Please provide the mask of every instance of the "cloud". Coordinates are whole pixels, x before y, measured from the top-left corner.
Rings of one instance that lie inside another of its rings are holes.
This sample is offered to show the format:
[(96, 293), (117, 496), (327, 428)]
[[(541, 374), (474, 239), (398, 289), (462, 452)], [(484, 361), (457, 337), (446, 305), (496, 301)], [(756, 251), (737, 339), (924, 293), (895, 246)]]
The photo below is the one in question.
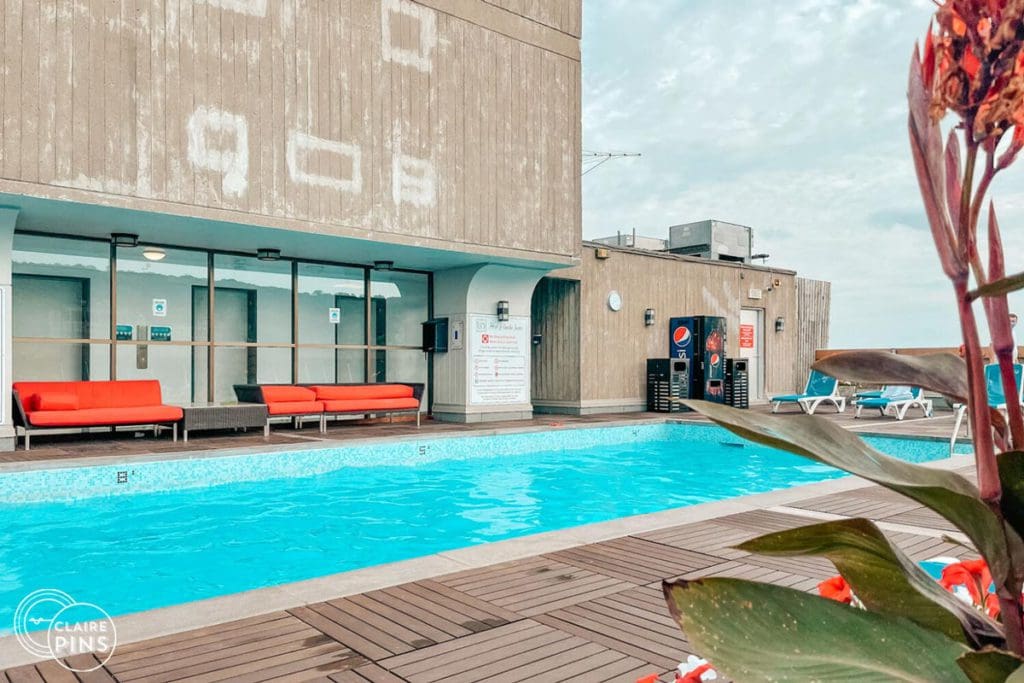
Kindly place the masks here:
[[(941, 273), (923, 213), (906, 138), (905, 76), (913, 44), (923, 34), (934, 6), (929, 0), (793, 0), (789, 2), (669, 0), (590, 3), (586, 8), (584, 38), (584, 148), (593, 150), (641, 152), (643, 158), (612, 161), (584, 178), (584, 235), (596, 237), (634, 228), (645, 234), (665, 236), (670, 225), (711, 217), (753, 226), (757, 251), (771, 253), (770, 264), (833, 282), (832, 345), (837, 347), (959, 345), (958, 329), (950, 286)], [(1024, 269), (1024, 232), (1010, 227), (1024, 224), (1024, 170), (1017, 167), (1001, 178), (994, 189), (1007, 244), (1010, 272)], [(1012, 302), (1024, 312), (1024, 298)]]

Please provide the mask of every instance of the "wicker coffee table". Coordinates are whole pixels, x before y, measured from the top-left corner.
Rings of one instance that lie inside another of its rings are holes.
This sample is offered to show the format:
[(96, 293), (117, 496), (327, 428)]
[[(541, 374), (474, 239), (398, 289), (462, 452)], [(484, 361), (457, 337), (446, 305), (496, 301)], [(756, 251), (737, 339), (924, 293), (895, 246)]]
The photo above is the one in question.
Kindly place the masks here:
[(268, 414), (267, 406), (263, 404), (197, 404), (189, 406), (183, 406), (183, 416), (182, 425), (184, 442), (188, 441), (189, 431), (194, 430), (236, 429), (246, 429), (252, 427), (264, 427)]

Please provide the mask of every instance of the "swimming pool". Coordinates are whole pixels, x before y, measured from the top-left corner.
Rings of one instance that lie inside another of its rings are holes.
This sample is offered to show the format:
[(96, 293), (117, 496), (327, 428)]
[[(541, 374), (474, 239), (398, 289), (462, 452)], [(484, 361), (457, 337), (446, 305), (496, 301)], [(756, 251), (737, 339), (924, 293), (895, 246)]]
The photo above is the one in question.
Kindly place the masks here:
[[(0, 475), (0, 632), (8, 632), (15, 606), (28, 592), (54, 587), (118, 615), (300, 580), (535, 533), (793, 486), (843, 476), (840, 472), (788, 454), (743, 442), (721, 428), (707, 425), (662, 423), (619, 427), (567, 429), (473, 437), (416, 439), (324, 449), (19, 472)], [(900, 458), (921, 462), (948, 456), (947, 442), (868, 437), (873, 447)]]

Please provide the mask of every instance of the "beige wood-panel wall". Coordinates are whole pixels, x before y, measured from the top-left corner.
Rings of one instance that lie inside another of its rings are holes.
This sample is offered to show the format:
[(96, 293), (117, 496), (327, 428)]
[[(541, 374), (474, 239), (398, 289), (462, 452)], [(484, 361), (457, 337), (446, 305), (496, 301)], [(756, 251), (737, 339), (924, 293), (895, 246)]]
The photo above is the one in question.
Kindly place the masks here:
[(391, 234), (564, 256), (578, 255), (580, 234), (580, 123), (579, 0), (102, 0), (0, 0), (3, 67), (0, 71), (0, 178), (43, 186), (92, 191), (98, 204), (108, 195), (161, 201), (187, 214), (189, 206), (228, 210), (253, 216), (282, 217), (311, 223), (316, 232), (359, 235), (384, 240)]
[(580, 400), (580, 302), (580, 281), (550, 277), (541, 280), (535, 288), (532, 303), (532, 334), (541, 336), (540, 343), (533, 346), (531, 365), (532, 400), (536, 403), (573, 405)]
[[(609, 259), (595, 259), (595, 248), (584, 245), (581, 266), (568, 271), (559, 271), (556, 276), (578, 279), (580, 295), (580, 341), (577, 350), (566, 344), (563, 357), (555, 361), (569, 366), (578, 361), (580, 368), (580, 399), (583, 407), (625, 405), (642, 401), (646, 396), (645, 375), (647, 358), (668, 356), (668, 318), (687, 315), (714, 315), (727, 317), (729, 335), (726, 355), (738, 356), (738, 328), (741, 308), (763, 308), (765, 325), (766, 394), (788, 392), (796, 388), (801, 338), (798, 316), (796, 278), (792, 272), (738, 266), (628, 250), (609, 249)], [(610, 291), (618, 291), (622, 300), (621, 310), (612, 312), (607, 302)], [(655, 326), (644, 326), (644, 310), (655, 308)], [(784, 319), (784, 332), (775, 332), (775, 320), (780, 317)], [(761, 291), (761, 299), (749, 298), (751, 289)]]
[(830, 305), (830, 283), (798, 277), (796, 283), (798, 302), (799, 336), (798, 357), (794, 370), (794, 378), (795, 386), (802, 389), (811, 366), (815, 360), (817, 351), (828, 348), (829, 340)]
[(561, 0), (486, 0), (489, 4), (497, 6), (528, 18), (576, 37), (580, 37), (582, 30), (582, 2), (568, 2)]

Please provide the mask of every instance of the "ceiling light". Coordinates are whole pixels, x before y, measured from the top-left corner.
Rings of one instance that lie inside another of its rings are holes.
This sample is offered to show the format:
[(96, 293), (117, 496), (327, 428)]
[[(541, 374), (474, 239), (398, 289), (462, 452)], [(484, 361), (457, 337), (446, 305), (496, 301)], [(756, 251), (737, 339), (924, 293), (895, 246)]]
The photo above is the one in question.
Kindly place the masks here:
[(151, 261), (162, 261), (166, 256), (166, 251), (157, 247), (145, 247), (142, 251), (144, 258)]
[(257, 259), (264, 261), (275, 261), (281, 259), (281, 253), (279, 249), (267, 248), (261, 248), (257, 250)]
[(138, 235), (125, 233), (115, 233), (111, 235), (111, 240), (114, 245), (120, 247), (136, 247), (138, 244)]

